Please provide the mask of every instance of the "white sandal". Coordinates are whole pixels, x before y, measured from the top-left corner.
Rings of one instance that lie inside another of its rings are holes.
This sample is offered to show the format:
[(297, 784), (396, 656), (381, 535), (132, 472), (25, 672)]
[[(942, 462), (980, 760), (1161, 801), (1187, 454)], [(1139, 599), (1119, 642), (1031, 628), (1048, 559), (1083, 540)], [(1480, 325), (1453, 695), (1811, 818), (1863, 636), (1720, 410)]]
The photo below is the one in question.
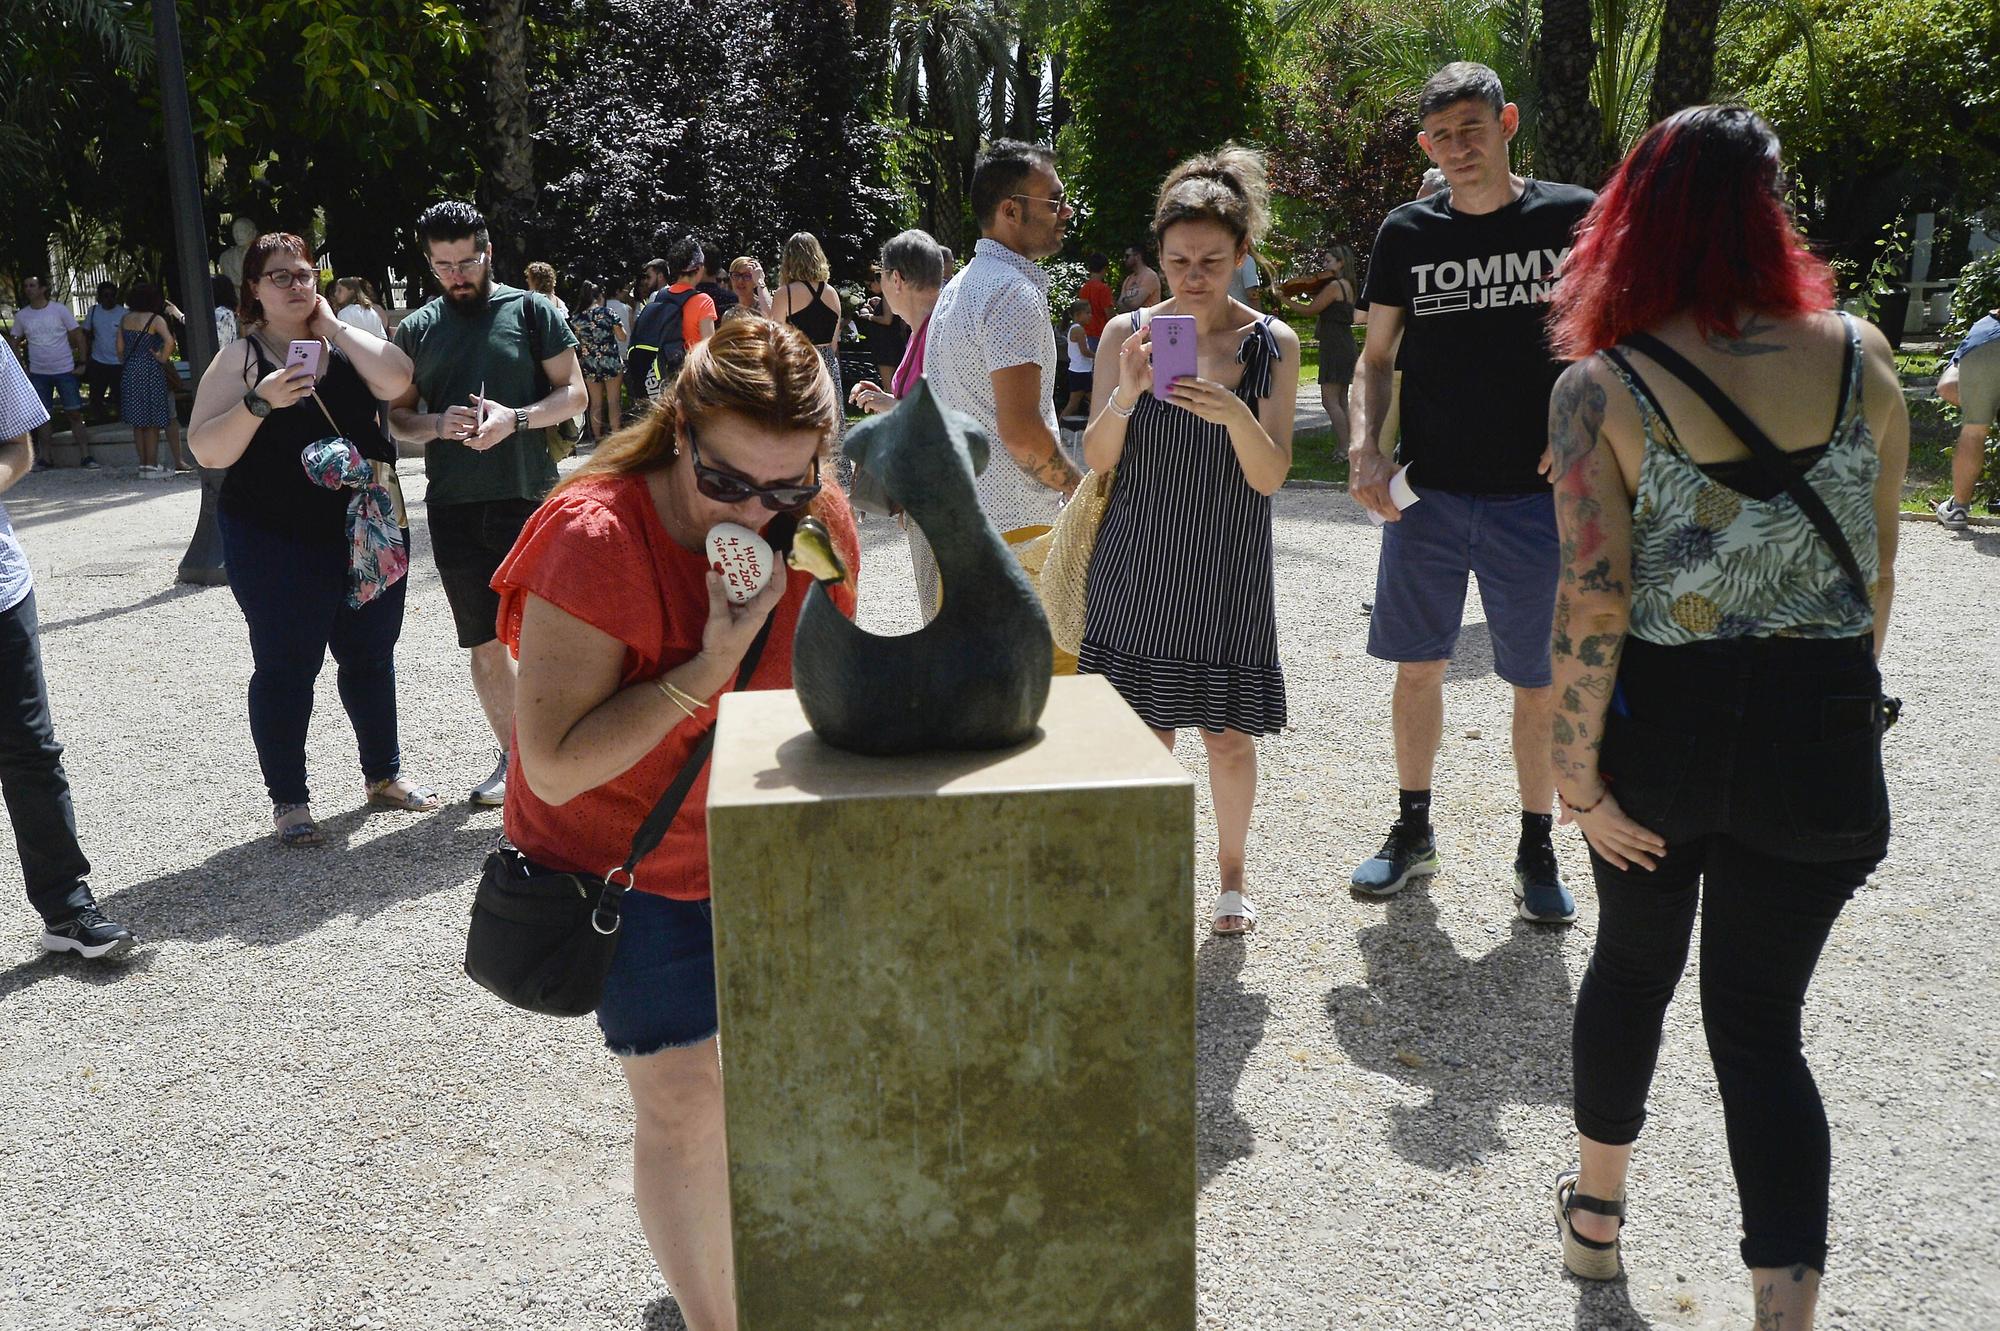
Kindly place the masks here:
[[(1223, 891), (1217, 898), (1212, 919), (1212, 931), (1219, 935), (1230, 936), (1250, 933), (1256, 926), (1257, 913), (1254, 905), (1241, 891)], [(1227, 929), (1220, 927), (1220, 921), (1230, 917), (1239, 917), (1246, 922), (1239, 928)]]

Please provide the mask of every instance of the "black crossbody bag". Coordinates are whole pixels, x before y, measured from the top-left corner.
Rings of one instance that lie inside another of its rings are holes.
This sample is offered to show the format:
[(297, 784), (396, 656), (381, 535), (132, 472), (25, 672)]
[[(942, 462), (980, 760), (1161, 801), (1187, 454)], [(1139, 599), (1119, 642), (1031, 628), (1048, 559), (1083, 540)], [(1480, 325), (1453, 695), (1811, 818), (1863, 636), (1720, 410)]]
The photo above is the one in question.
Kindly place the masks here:
[[(464, 965), (468, 977), (511, 1005), (550, 1016), (582, 1016), (596, 1010), (616, 950), (624, 894), (634, 887), (636, 866), (660, 844), (714, 748), (714, 726), (703, 731), (684, 765), (640, 825), (624, 863), (602, 877), (541, 867), (504, 842), (486, 857), (473, 902)], [(742, 689), (755, 671), (776, 615), (768, 617), (745, 654), (733, 687)]]
[[(1714, 414), (1743, 442), (1771, 479), (1781, 485), (1814, 527), (1852, 585), (1854, 593), (1864, 605), (1872, 605), (1872, 590), (1844, 533), (1822, 499), (1763, 430), (1697, 366), (1654, 335), (1637, 332), (1624, 338), (1624, 344), (1644, 353), (1701, 397)], [(1630, 364), (1613, 348), (1606, 352), (1645, 392), (1663, 421), (1667, 414)], [(1900, 718), (1902, 699), (1886, 697), (1882, 698), (1880, 728), (1885, 732)]]

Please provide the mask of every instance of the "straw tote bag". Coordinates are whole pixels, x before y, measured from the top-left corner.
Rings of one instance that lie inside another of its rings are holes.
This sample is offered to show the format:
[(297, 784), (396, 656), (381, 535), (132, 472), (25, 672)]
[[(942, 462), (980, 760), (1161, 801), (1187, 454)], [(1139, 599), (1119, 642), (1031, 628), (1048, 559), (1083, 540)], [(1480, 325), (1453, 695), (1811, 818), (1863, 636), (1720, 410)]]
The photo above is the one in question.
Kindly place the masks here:
[(1115, 482), (1115, 471), (1088, 473), (1069, 502), (1061, 510), (1048, 537), (1046, 553), (1039, 573), (1039, 588), (1054, 642), (1072, 655), (1079, 651), (1085, 630), (1086, 585), (1089, 566)]

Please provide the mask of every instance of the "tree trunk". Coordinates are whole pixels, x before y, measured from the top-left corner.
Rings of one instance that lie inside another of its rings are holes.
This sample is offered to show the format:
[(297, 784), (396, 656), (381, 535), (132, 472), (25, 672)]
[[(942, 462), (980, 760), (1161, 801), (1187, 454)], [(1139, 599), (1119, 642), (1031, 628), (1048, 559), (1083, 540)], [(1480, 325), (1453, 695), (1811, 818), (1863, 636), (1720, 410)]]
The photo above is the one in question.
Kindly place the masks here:
[(890, 35), (896, 0), (855, 0), (853, 6), (856, 52), (861, 63), (864, 106), (873, 114), (887, 109), (893, 57)]
[(989, 87), (988, 120), (988, 140), (998, 139), (1006, 135), (1008, 123), (1008, 96), (1010, 88), (1010, 72), (1005, 65), (996, 65), (991, 75)]
[(488, 219), (494, 242), (499, 280), (519, 282), (528, 257), (526, 227), (535, 210), (535, 181), (533, 165), (533, 105), (529, 86), (525, 0), (485, 0), (480, 27), (487, 52), (490, 111), (487, 151), (483, 166)]
[(1054, 140), (1071, 119), (1071, 105), (1063, 90), (1063, 77), (1067, 62), (1065, 52), (1058, 48), (1049, 53), (1049, 66), (1051, 99), (1050, 140)]
[(1720, 0), (1665, 0), (1649, 107), (1649, 118), (1655, 124), (1683, 107), (1706, 104), (1711, 98), (1716, 48), (1716, 33)]
[(1023, 37), (1017, 46), (1013, 74), (1013, 104), (1008, 132), (1011, 137), (1031, 142), (1041, 142), (1042, 130), (1040, 115), (1042, 55), (1031, 38)]
[(1539, 174), (1548, 179), (1596, 186), (1605, 172), (1600, 113), (1590, 97), (1596, 46), (1591, 30), (1592, 0), (1542, 0), (1539, 84)]

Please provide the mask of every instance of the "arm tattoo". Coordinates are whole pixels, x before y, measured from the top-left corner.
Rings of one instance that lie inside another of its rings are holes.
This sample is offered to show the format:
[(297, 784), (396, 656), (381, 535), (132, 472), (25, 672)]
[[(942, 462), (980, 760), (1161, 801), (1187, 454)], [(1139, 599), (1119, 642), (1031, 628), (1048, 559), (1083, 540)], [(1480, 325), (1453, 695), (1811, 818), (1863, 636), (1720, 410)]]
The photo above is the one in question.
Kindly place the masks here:
[(1559, 482), (1577, 461), (1594, 449), (1599, 441), (1607, 401), (1604, 389), (1591, 378), (1583, 363), (1579, 362), (1562, 375), (1552, 395), (1550, 410), (1550, 441), (1553, 457), (1551, 480)]
[(1762, 335), (1775, 332), (1776, 324), (1753, 313), (1746, 321), (1734, 339), (1725, 338), (1711, 333), (1703, 339), (1709, 348), (1721, 354), (1737, 358), (1759, 356), (1786, 351), (1786, 347), (1780, 342), (1756, 340)]
[(1765, 1284), (1758, 1288), (1755, 1299), (1755, 1331), (1783, 1331), (1784, 1313), (1770, 1306), (1775, 1301), (1776, 1288), (1775, 1284)]
[(1031, 473), (1038, 482), (1048, 488), (1065, 491), (1080, 480), (1080, 474), (1058, 444), (1044, 459), (1033, 468)]

